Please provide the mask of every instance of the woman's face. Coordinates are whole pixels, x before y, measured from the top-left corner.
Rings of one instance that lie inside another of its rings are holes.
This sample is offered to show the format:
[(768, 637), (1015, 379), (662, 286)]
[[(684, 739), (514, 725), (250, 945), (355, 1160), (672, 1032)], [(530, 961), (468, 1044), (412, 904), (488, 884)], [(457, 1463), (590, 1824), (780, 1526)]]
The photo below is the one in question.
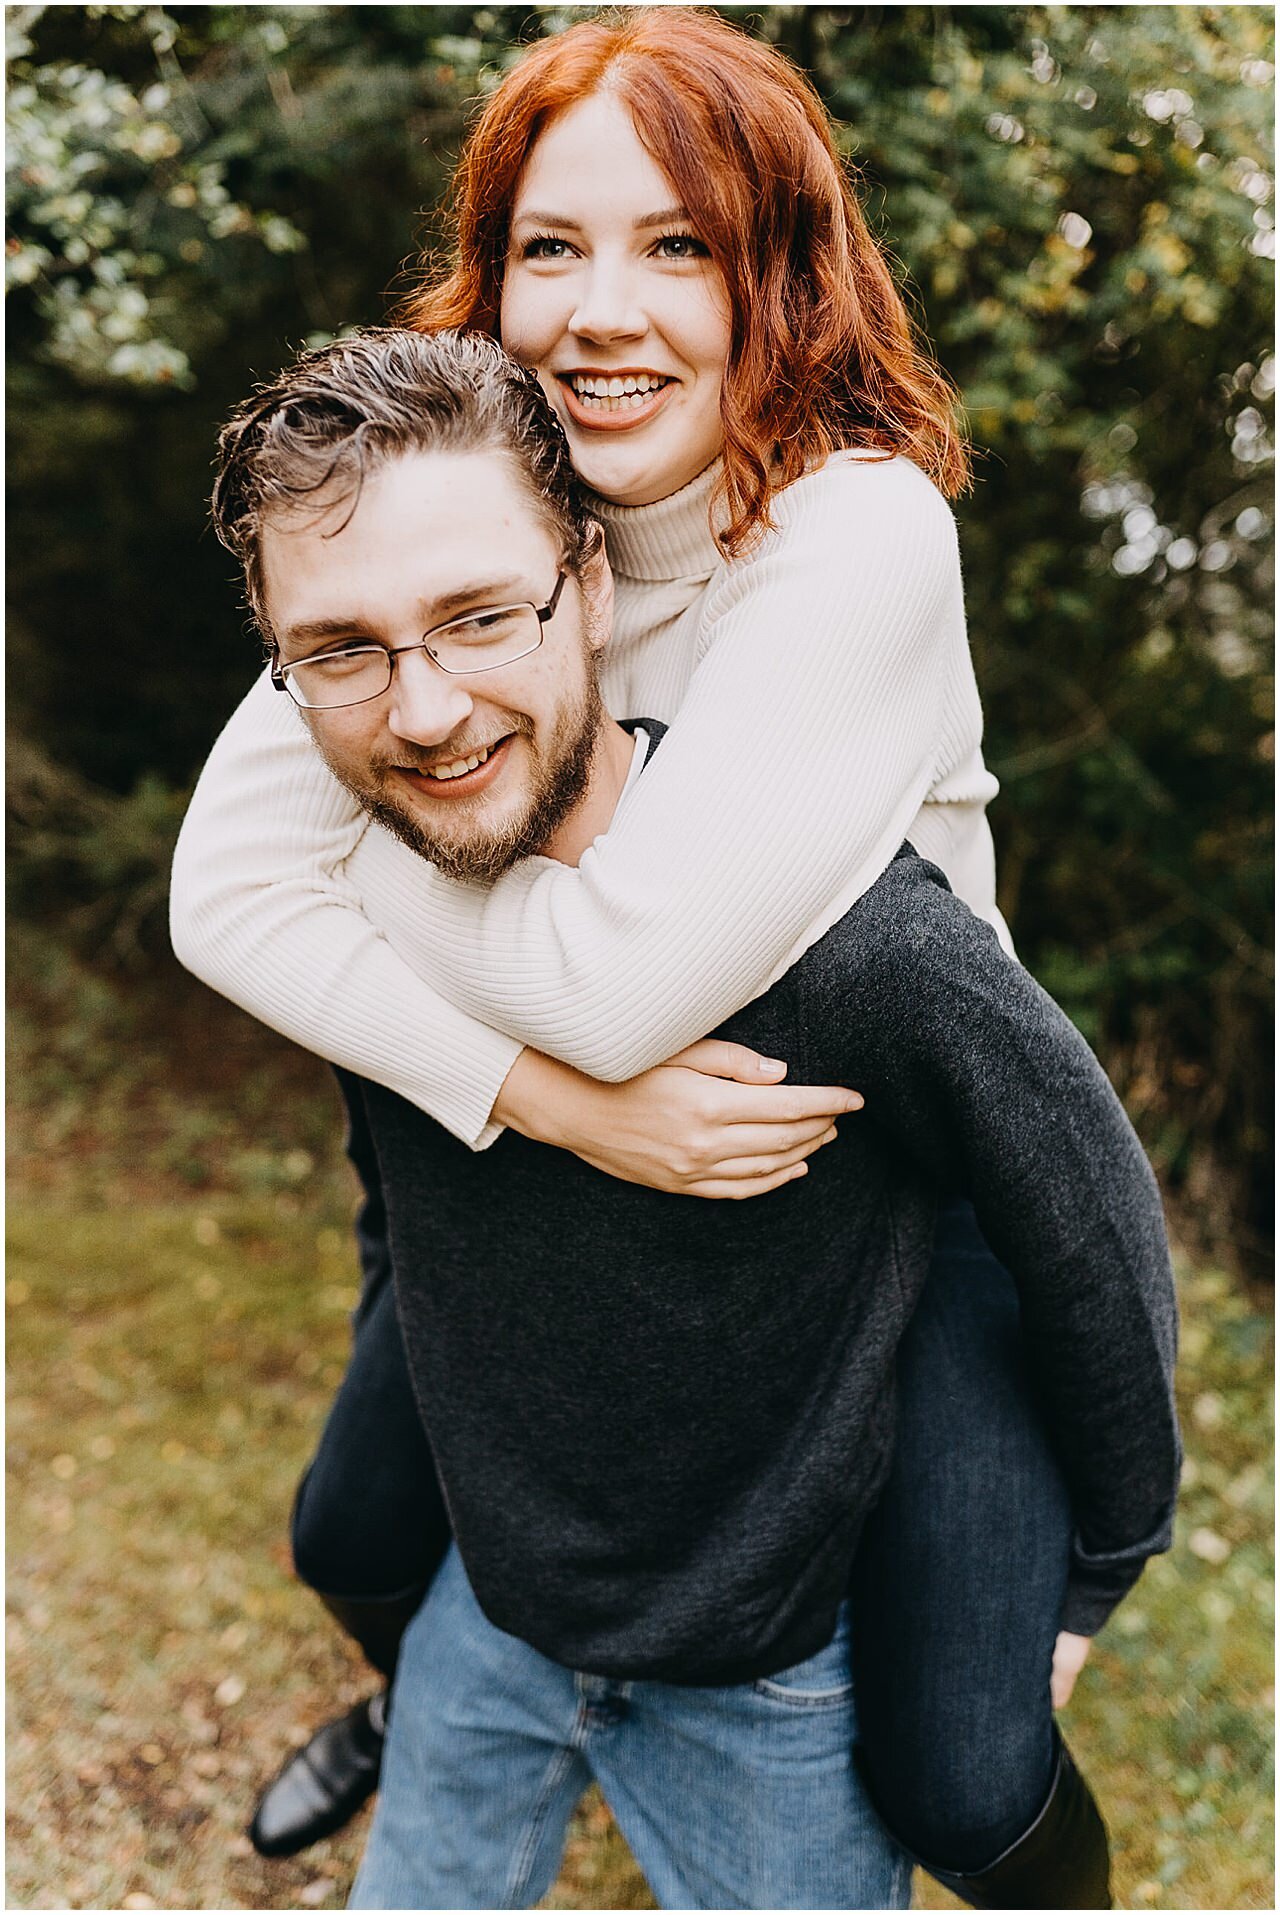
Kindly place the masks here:
[(591, 96), (557, 117), (538, 139), (521, 177), (514, 202), (501, 308), (501, 341), (516, 360), (536, 369), (566, 430), (576, 469), (592, 490), (622, 505), (644, 505), (666, 497), (696, 477), (722, 449), (720, 394), (730, 343), (729, 303), (722, 278), (664, 174), (641, 144), (627, 108), (605, 92)]

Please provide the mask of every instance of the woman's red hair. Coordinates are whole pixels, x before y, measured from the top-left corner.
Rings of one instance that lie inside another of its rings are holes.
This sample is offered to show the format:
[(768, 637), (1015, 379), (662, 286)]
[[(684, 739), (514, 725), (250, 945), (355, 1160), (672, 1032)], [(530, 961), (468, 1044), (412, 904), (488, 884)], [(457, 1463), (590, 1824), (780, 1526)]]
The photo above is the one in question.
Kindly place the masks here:
[(838, 448), (857, 446), (910, 457), (951, 497), (967, 484), (968, 463), (954, 388), (916, 339), (886, 259), (873, 239), (836, 150), (828, 117), (812, 85), (780, 53), (707, 12), (665, 7), (584, 21), (531, 47), (484, 105), (462, 153), (452, 191), (458, 253), (448, 277), (423, 284), (402, 310), (405, 323), (426, 330), (481, 330), (497, 337), (510, 215), (522, 171), (536, 139), (554, 115), (604, 89), (627, 105), (641, 140), (671, 182), (725, 281), (731, 308), (732, 342), (723, 390), (725, 549), (738, 552), (768, 520), (771, 496)]

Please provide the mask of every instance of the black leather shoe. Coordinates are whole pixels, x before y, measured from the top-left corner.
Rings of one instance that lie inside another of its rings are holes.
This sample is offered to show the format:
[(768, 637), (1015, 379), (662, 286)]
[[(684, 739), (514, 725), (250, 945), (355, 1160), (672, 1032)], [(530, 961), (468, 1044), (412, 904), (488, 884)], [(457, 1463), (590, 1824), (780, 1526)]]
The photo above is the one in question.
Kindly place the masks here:
[(978, 1872), (959, 1873), (925, 1864), (932, 1875), (977, 1910), (1013, 1909), (1111, 1909), (1108, 1833), (1091, 1791), (1059, 1737), (1058, 1759), (1048, 1799), (1032, 1826), (995, 1861)]
[(292, 1855), (342, 1828), (377, 1788), (385, 1733), (385, 1696), (383, 1692), (321, 1728), (287, 1763), (261, 1797), (248, 1833), (255, 1849), (263, 1857), (278, 1858)]

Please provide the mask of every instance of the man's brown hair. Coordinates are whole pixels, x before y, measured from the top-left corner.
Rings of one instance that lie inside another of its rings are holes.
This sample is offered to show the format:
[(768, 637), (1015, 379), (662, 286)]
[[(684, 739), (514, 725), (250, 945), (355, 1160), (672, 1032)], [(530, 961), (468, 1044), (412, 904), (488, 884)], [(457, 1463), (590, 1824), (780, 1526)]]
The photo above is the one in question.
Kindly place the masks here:
[(210, 505), (216, 534), (243, 564), (249, 607), (268, 644), (272, 638), (263, 600), (262, 529), (270, 519), (350, 501), (349, 523), (367, 474), (388, 459), (420, 451), (496, 451), (510, 460), (533, 505), (563, 544), (563, 569), (577, 576), (600, 549), (600, 529), (590, 516), (572, 466), (564, 433), (535, 376), (511, 360), (494, 341), (481, 335), (369, 328), (304, 354), (275, 378), (259, 385), (232, 415), (218, 437), (218, 474)]

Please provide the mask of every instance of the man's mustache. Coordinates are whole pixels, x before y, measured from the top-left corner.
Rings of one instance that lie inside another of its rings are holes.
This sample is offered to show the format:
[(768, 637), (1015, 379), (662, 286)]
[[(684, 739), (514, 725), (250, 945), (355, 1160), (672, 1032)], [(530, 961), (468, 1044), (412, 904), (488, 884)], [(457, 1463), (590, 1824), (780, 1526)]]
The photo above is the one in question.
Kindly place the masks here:
[(370, 759), (370, 770), (379, 777), (391, 772), (408, 770), (426, 774), (439, 767), (494, 748), (510, 735), (533, 736), (533, 721), (525, 715), (512, 714), (499, 728), (491, 731), (487, 737), (459, 735), (429, 752), (418, 749), (407, 743), (393, 754), (378, 754)]

